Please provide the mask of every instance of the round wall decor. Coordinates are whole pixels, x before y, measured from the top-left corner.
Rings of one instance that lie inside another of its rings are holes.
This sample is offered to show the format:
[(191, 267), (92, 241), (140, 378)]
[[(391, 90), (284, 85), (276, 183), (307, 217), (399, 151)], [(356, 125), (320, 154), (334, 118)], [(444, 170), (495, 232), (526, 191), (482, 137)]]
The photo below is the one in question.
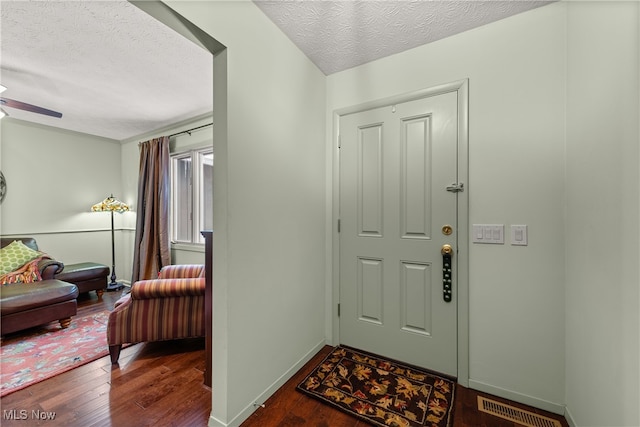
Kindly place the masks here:
[(1, 204), (4, 199), (6, 194), (7, 189), (6, 182), (5, 178), (2, 172), (0, 170), (0, 202)]

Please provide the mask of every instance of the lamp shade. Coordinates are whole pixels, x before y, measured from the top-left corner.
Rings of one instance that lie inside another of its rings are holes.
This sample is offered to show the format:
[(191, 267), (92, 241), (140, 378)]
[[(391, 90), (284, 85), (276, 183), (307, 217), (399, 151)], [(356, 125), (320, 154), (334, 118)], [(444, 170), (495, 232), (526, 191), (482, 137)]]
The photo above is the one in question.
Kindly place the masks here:
[(111, 195), (102, 201), (96, 204), (91, 207), (91, 211), (96, 212), (113, 212), (122, 213), (130, 210), (129, 206), (125, 203), (116, 199)]

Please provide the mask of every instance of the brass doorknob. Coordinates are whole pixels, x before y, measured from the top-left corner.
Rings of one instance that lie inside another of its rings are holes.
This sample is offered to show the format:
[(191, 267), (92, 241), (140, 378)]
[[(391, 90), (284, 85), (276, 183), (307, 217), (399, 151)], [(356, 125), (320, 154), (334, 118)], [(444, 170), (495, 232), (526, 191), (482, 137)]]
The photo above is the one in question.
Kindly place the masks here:
[(447, 244), (446, 244), (442, 246), (441, 250), (441, 254), (444, 255), (452, 255), (453, 253), (453, 249), (451, 245)]

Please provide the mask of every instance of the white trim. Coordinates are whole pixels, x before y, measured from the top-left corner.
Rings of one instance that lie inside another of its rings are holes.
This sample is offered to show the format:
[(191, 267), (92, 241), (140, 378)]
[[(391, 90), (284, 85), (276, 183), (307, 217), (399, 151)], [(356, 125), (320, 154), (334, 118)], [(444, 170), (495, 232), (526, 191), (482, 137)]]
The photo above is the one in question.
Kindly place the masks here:
[(178, 243), (174, 243), (172, 242), (170, 246), (171, 250), (183, 251), (203, 253), (205, 252), (205, 249), (204, 244), (198, 244)]
[(574, 419), (568, 407), (565, 407), (565, 413), (564, 415), (567, 422), (570, 427), (577, 427), (578, 425)]
[(332, 298), (331, 305), (332, 331), (331, 344), (336, 345), (340, 342), (339, 333), (339, 319), (337, 310), (340, 290), (339, 281), (339, 234), (337, 230), (337, 223), (340, 216), (339, 207), (339, 141), (339, 126), (340, 116), (419, 99), (451, 92), (458, 92), (458, 182), (464, 183), (465, 191), (458, 194), (458, 237), (456, 257), (458, 261), (457, 318), (458, 339), (457, 344), (457, 382), (466, 387), (469, 383), (469, 306), (468, 255), (469, 251), (468, 232), (469, 211), (468, 194), (468, 163), (469, 79), (464, 79), (450, 83), (335, 110), (333, 114), (333, 128), (331, 141), (333, 146), (332, 166), (333, 180), (332, 220), (331, 225), (332, 247)]
[[(25, 232), (5, 234), (2, 235), (3, 238), (30, 237), (41, 235), (71, 234), (88, 233), (111, 232), (111, 228), (100, 228), (98, 229), (87, 229), (69, 230), (51, 231), (29, 232)], [(113, 231), (135, 231), (135, 228), (123, 227), (115, 227)]]
[(327, 344), (324, 339), (311, 349), (300, 359), (281, 376), (275, 381), (265, 390), (256, 397), (251, 404), (246, 406), (238, 415), (227, 424), (224, 423), (212, 416), (210, 416), (208, 427), (234, 427), (239, 426), (257, 410), (261, 409), (261, 405), (291, 378)]
[[(206, 144), (198, 148), (184, 149), (170, 154), (170, 186), (171, 190), (170, 205), (170, 213), (169, 222), (171, 239), (179, 244), (192, 245), (200, 244), (204, 246), (204, 239), (199, 231), (203, 228), (204, 205), (203, 200), (204, 195), (203, 190), (203, 167), (206, 165), (213, 167), (213, 158), (210, 164), (205, 157), (209, 155), (214, 156), (213, 138), (206, 141)], [(179, 214), (180, 209), (176, 204), (176, 193), (185, 193), (178, 190), (179, 185), (182, 181), (178, 176), (179, 161), (188, 160), (190, 164), (189, 184), (190, 188), (189, 213), (188, 211), (190, 230), (190, 241), (179, 241), (177, 238), (177, 222), (183, 219), (184, 214)]]
[(392, 105), (438, 95), (451, 92), (458, 92), (463, 88), (468, 87), (468, 79), (464, 79), (453, 82), (440, 85), (425, 89), (410, 92), (381, 99), (367, 102), (353, 106), (338, 109), (334, 112), (338, 117), (344, 115), (360, 112), (386, 106)]
[(332, 152), (332, 178), (333, 183), (332, 190), (332, 211), (331, 228), (330, 226), (332, 241), (332, 293), (331, 310), (332, 328), (331, 343), (334, 347), (339, 344), (339, 329), (338, 304), (340, 300), (339, 262), (340, 254), (339, 245), (340, 241), (337, 226), (338, 219), (340, 218), (339, 202), (340, 198), (340, 175), (339, 171), (340, 161), (339, 138), (339, 124), (340, 114), (345, 114), (334, 110), (333, 117)]
[(457, 269), (458, 275), (457, 282), (458, 286), (457, 293), (457, 317), (458, 343), (457, 347), (458, 355), (458, 383), (467, 388), (470, 376), (469, 371), (469, 235), (469, 165), (469, 79), (459, 81), (458, 94), (458, 175), (457, 179), (459, 183), (464, 183), (464, 192), (458, 193), (457, 240)]
[(483, 392), (536, 408), (564, 416), (567, 408), (564, 405), (551, 402), (509, 390), (494, 386), (475, 380), (469, 380), (469, 387), (475, 390)]

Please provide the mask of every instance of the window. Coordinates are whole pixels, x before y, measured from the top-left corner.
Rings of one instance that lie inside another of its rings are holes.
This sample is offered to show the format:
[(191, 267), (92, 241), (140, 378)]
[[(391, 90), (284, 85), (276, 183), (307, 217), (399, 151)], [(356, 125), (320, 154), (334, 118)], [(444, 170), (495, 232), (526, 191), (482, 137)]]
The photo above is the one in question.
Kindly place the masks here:
[(213, 230), (213, 152), (211, 147), (202, 149), (171, 155), (171, 217), (172, 241), (176, 243), (189, 243), (204, 244), (204, 239), (200, 232), (204, 230)]

